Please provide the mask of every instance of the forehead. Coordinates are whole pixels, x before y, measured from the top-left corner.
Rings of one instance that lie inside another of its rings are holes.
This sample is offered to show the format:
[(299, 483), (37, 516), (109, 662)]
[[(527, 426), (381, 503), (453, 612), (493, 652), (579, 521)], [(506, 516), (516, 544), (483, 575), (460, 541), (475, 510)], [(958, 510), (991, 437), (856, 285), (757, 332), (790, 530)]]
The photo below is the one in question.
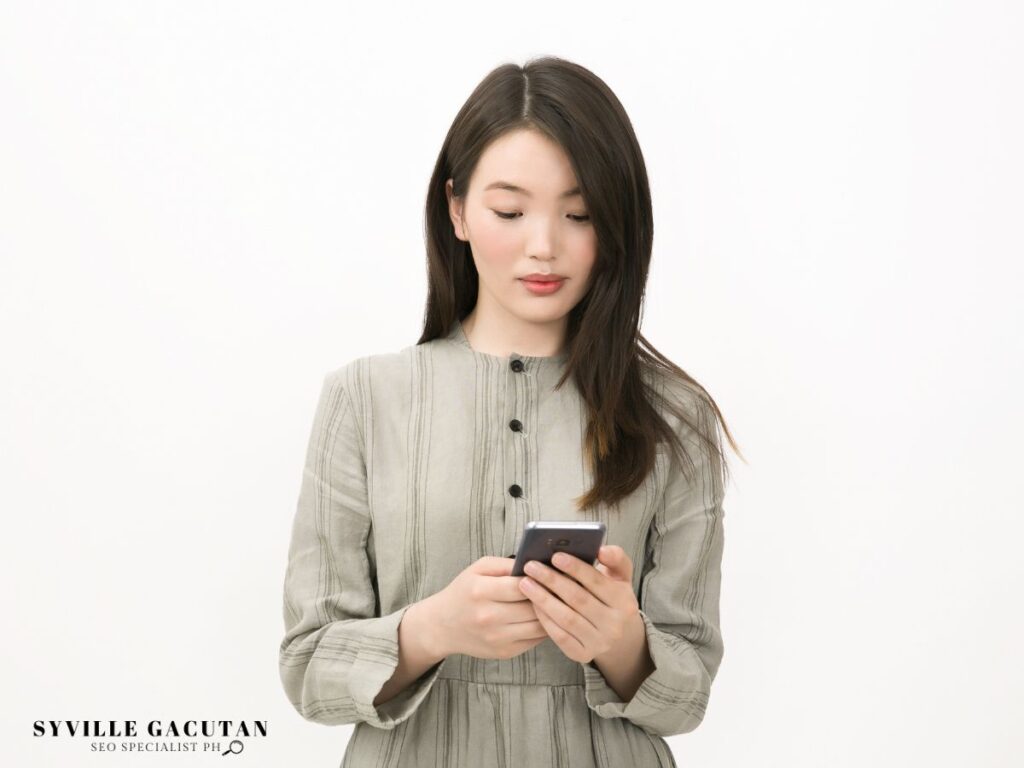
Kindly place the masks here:
[[(568, 156), (558, 144), (536, 130), (522, 129), (501, 136), (486, 147), (472, 176), (470, 187), (483, 193), (484, 188), (496, 182), (505, 182), (523, 188), (535, 197), (557, 197), (578, 184)], [(487, 194), (496, 194), (493, 189)]]

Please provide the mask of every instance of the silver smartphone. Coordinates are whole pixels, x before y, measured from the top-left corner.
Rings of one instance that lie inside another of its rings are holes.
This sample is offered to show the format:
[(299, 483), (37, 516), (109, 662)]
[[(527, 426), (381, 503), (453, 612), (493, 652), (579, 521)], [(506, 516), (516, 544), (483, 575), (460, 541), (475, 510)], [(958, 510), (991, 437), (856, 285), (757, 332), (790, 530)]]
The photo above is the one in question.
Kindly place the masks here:
[(595, 564), (606, 534), (606, 526), (604, 522), (596, 521), (531, 521), (526, 523), (518, 548), (512, 573), (513, 576), (525, 576), (524, 567), (527, 562), (536, 560), (558, 570), (550, 561), (556, 551), (564, 551), (591, 565)]

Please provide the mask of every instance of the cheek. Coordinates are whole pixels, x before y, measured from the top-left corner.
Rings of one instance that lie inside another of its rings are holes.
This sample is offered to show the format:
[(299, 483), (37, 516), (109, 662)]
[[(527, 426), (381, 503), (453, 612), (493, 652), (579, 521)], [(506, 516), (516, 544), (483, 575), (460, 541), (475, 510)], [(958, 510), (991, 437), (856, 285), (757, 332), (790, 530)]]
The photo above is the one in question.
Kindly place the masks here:
[(502, 222), (492, 215), (491, 217), (481, 216), (471, 225), (473, 236), (473, 251), (478, 263), (478, 268), (496, 272), (514, 269), (522, 249), (521, 237), (515, 234), (512, 227), (502, 226)]
[(590, 234), (581, 239), (575, 252), (577, 262), (585, 269), (592, 267), (596, 260), (597, 246), (596, 236)]
[(580, 233), (579, 237), (572, 240), (567, 249), (567, 254), (573, 273), (580, 277), (577, 281), (578, 299), (586, 292), (586, 286), (589, 282), (589, 276), (596, 261), (597, 244), (596, 236), (591, 228), (588, 232)]

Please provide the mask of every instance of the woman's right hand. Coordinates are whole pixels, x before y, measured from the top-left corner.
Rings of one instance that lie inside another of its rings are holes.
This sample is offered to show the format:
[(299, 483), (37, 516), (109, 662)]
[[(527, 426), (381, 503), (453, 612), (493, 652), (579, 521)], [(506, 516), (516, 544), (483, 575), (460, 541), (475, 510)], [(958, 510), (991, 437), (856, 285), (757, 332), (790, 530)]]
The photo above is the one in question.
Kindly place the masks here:
[(519, 584), (524, 577), (511, 575), (514, 564), (513, 557), (484, 556), (468, 566), (443, 589), (428, 598), (438, 651), (443, 656), (458, 653), (484, 659), (508, 659), (519, 655), (549, 638), (537, 617), (532, 601), (522, 593)]

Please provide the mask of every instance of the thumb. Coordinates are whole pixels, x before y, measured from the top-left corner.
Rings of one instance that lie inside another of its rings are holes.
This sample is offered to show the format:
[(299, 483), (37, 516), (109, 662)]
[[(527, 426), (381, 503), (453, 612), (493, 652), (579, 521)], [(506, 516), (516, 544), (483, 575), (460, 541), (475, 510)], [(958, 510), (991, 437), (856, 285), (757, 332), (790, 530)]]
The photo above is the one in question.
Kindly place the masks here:
[(483, 556), (470, 565), (471, 570), (482, 575), (497, 576), (503, 576), (510, 575), (514, 566), (514, 557)]
[(601, 547), (598, 554), (599, 562), (596, 569), (615, 579), (629, 581), (632, 576), (632, 570), (631, 563), (624, 550), (619, 545), (607, 545)]

